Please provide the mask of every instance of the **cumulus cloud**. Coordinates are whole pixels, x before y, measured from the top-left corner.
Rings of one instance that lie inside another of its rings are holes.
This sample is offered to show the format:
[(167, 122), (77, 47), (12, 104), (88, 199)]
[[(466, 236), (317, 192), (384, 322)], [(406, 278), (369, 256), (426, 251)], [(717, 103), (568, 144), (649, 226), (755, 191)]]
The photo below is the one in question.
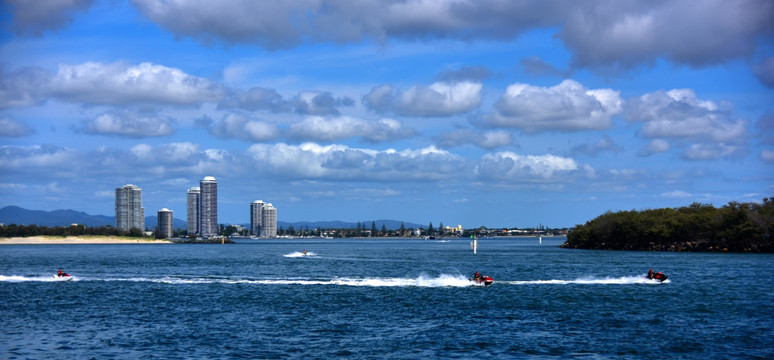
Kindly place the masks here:
[(614, 140), (610, 136), (605, 135), (599, 140), (592, 144), (583, 144), (573, 147), (571, 151), (574, 154), (584, 154), (590, 156), (596, 156), (603, 152), (619, 152), (623, 151), (623, 148), (616, 144)]
[(283, 98), (276, 90), (258, 87), (254, 87), (244, 91), (233, 91), (218, 104), (217, 109), (231, 109), (238, 108), (252, 111), (263, 110), (267, 110), (273, 112), (288, 112), (291, 108), (290, 103)]
[(227, 114), (221, 120), (215, 121), (208, 120), (200, 121), (200, 125), (207, 127), (210, 134), (223, 139), (238, 139), (251, 142), (260, 142), (274, 140), (280, 136), (280, 130), (274, 125), (270, 123), (262, 121), (249, 119), (241, 115), (235, 114)]
[(0, 108), (5, 108), (17, 106), (28, 106), (40, 103), (45, 100), (45, 91), (52, 76), (52, 74), (43, 69), (35, 67), (25, 67), (12, 72), (7, 72), (0, 68)]
[(740, 146), (746, 142), (748, 134), (747, 123), (743, 120), (733, 118), (732, 106), (728, 103), (700, 100), (692, 89), (675, 89), (666, 92), (662, 91), (647, 94), (628, 100), (626, 106), (625, 116), (628, 121), (643, 122), (641, 132), (645, 137), (659, 139), (670, 139), (689, 142), (693, 143), (686, 152), (685, 157), (692, 160), (707, 159), (714, 159), (738, 154), (744, 149)]
[(79, 154), (73, 149), (51, 145), (17, 146), (5, 145), (7, 146), (0, 146), (0, 173), (27, 173), (36, 174), (44, 173), (49, 174), (67, 170), (75, 164)]
[(519, 83), (510, 85), (495, 105), (495, 113), (484, 116), (484, 121), (489, 125), (495, 127), (518, 128), (528, 133), (535, 133), (543, 131), (574, 131), (607, 129), (612, 125), (611, 117), (621, 111), (623, 101), (620, 97), (618, 91), (607, 89), (600, 89), (588, 90), (579, 83), (572, 80), (565, 80), (558, 85), (551, 87), (542, 87)]
[(760, 43), (770, 42), (774, 32), (774, 4), (765, 0), (745, 0), (737, 1), (707, 0), (698, 5), (692, 1), (625, 1), (569, 2), (558, 0), (542, 0), (507, 2), (496, 0), (467, 1), (443, 0), (344, 1), (334, 0), (283, 2), (255, 2), (248, 0), (194, 1), (133, 0), (138, 9), (152, 21), (180, 36), (192, 37), (204, 42), (251, 43), (270, 49), (294, 47), (305, 42), (357, 42), (367, 38), (382, 42), (393, 38), (413, 40), (444, 39), (513, 39), (528, 30), (543, 28), (558, 28), (557, 36), (572, 53), (574, 66), (598, 69), (624, 69), (652, 63), (661, 58), (693, 66), (702, 66), (723, 63), (735, 58), (744, 58), (752, 55)]
[(24, 123), (13, 119), (8, 117), (2, 117), (0, 120), (0, 137), (21, 137), (33, 134), (34, 130)]
[(413, 136), (417, 133), (415, 130), (404, 127), (400, 121), (389, 119), (383, 119), (376, 121), (368, 121), (357, 118), (345, 116), (328, 119), (317, 116), (313, 116), (305, 119), (290, 126), (290, 135), (295, 138), (306, 140), (327, 142), (339, 140), (347, 138), (358, 137), (370, 142), (381, 142), (397, 140)]
[(436, 143), (443, 148), (449, 148), (468, 144), (472, 144), (478, 147), (491, 150), (500, 147), (513, 145), (514, 141), (512, 133), (504, 131), (491, 131), (481, 132), (470, 129), (459, 129), (440, 133), (435, 138)]
[(167, 136), (174, 133), (175, 120), (165, 116), (141, 114), (128, 111), (115, 111), (102, 114), (91, 120), (84, 121), (78, 130), (85, 132), (83, 133), (102, 135), (114, 135), (124, 137), (139, 138), (148, 137)]
[(510, 181), (552, 181), (557, 177), (575, 172), (584, 168), (570, 158), (557, 156), (548, 154), (546, 155), (529, 155), (525, 156), (510, 152), (496, 152), (498, 153), (487, 154), (482, 157), (477, 169), (477, 176), (488, 179)]
[(653, 64), (658, 58), (665, 58), (675, 62), (698, 67), (723, 63), (735, 58), (744, 58), (754, 53), (760, 40), (771, 39), (774, 32), (774, 2), (753, 0), (731, 2), (720, 0), (702, 1), (700, 7), (693, 1), (636, 2), (596, 2), (591, 5), (576, 3), (580, 8), (568, 13), (563, 28), (557, 35), (573, 54), (574, 66), (617, 70), (630, 68), (644, 64)]
[[(297, 145), (280, 144), (255, 144), (246, 151), (255, 167), (272, 175), (290, 178), (309, 179), (402, 181), (425, 180), (440, 180), (458, 172), (466, 167), (464, 160), (457, 155), (432, 147), (413, 150), (409, 149), (401, 151), (390, 149), (382, 151), (359, 148), (354, 148), (339, 144), (323, 145), (312, 143)], [(420, 171), (431, 167), (434, 171)]]
[(763, 161), (767, 162), (774, 163), (774, 151), (772, 150), (765, 149), (761, 151), (760, 156)]
[(348, 97), (336, 98), (329, 92), (318, 92), (306, 91), (298, 94), (292, 101), (297, 113), (313, 115), (335, 115), (339, 113), (337, 107), (354, 105), (354, 100)]
[(60, 65), (57, 73), (52, 80), (49, 89), (50, 94), (62, 100), (79, 103), (116, 105), (139, 104), (195, 105), (204, 102), (217, 102), (223, 97), (223, 91), (221, 86), (209, 80), (187, 74), (180, 70), (150, 63), (143, 63), (136, 65), (121, 63), (106, 64), (89, 62), (78, 65)]
[(637, 155), (642, 157), (649, 156), (653, 154), (662, 153), (668, 151), (672, 146), (666, 141), (662, 139), (653, 139), (645, 148), (640, 150)]
[(46, 31), (55, 31), (68, 25), (71, 23), (76, 12), (88, 9), (92, 4), (92, 0), (60, 0), (38, 1), (14, 0), (7, 0), (5, 1), (13, 7), (13, 18), (11, 27), (18, 36), (41, 36)]
[(374, 112), (381, 113), (391, 113), (408, 116), (423, 116), (432, 117), (449, 116), (468, 112), (476, 108), (481, 102), (481, 95), (482, 83), (466, 82), (449, 83), (443, 82), (437, 82), (428, 86), (416, 85), (404, 90), (396, 89), (387, 84), (374, 87), (363, 99), (363, 103)]

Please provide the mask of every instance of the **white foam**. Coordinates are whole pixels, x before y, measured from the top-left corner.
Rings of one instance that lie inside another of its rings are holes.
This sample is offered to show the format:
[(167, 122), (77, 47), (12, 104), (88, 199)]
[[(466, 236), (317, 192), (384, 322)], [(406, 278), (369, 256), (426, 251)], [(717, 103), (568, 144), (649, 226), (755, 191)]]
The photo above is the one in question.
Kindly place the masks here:
[[(504, 281), (503, 283), (518, 285), (541, 284), (555, 284), (559, 285), (572, 284), (600, 284), (604, 285), (627, 284), (659, 284), (663, 282), (653, 279), (649, 279), (644, 276), (625, 276), (616, 278), (607, 277), (603, 278), (585, 277), (572, 280), (562, 280), (558, 279), (523, 281)], [(662, 283), (669, 283), (671, 280), (667, 280)]]
[(53, 275), (31, 276), (23, 276), (9, 275), (11, 276), (0, 275), (0, 282), (48, 282), (71, 281), (79, 281), (76, 277), (72, 276), (68, 279), (64, 278), (60, 278)]
[(305, 253), (296, 251), (288, 254), (282, 255), (285, 257), (291, 258), (308, 257), (317, 256), (317, 254), (313, 252), (309, 251), (308, 251)]

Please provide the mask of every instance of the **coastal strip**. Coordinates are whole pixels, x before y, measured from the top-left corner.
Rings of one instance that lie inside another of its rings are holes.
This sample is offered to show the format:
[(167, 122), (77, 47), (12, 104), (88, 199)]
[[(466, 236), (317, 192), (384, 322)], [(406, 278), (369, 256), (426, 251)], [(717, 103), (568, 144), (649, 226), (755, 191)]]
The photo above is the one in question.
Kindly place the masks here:
[(0, 238), (0, 245), (14, 245), (57, 244), (172, 244), (173, 242), (166, 240), (158, 240), (147, 238), (121, 237), (119, 236), (68, 236), (64, 237), (52, 236), (33, 236), (29, 237), (22, 237)]

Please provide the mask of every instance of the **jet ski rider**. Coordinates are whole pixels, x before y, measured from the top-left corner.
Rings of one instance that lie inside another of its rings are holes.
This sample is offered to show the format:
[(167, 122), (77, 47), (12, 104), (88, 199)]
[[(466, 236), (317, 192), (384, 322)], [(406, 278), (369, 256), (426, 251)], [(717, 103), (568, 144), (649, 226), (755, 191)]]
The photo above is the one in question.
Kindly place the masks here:
[(652, 279), (654, 278), (654, 274), (652, 269), (653, 268), (649, 269), (648, 275), (648, 279)]
[(474, 280), (478, 281), (481, 277), (478, 271), (476, 271), (474, 275)]

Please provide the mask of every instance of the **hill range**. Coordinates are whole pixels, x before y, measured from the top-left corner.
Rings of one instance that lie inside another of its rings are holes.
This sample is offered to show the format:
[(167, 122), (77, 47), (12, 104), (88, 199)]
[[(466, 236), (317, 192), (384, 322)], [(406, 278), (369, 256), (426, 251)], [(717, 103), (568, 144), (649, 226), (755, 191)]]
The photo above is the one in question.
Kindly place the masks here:
[[(93, 215), (71, 209), (50, 211), (38, 210), (30, 210), (15, 206), (7, 206), (0, 209), (0, 223), (8, 224), (45, 226), (49, 227), (60, 226), (68, 226), (72, 224), (80, 224), (92, 227), (107, 226), (115, 226), (115, 216)], [(291, 222), (277, 221), (277, 227), (301, 229), (307, 229), (323, 228), (327, 229), (338, 228), (355, 228), (358, 223), (339, 221), (321, 221), (311, 222), (307, 221)], [(369, 230), (373, 222), (378, 229), (385, 227), (391, 230), (400, 229), (402, 222), (407, 229), (423, 227), (423, 225), (392, 220), (369, 220), (360, 222), (362, 226)], [(187, 221), (176, 218), (172, 221), (175, 229), (187, 229)], [(147, 228), (153, 228), (157, 222), (157, 216), (146, 216), (145, 221)], [(239, 224), (246, 227), (250, 224)]]

